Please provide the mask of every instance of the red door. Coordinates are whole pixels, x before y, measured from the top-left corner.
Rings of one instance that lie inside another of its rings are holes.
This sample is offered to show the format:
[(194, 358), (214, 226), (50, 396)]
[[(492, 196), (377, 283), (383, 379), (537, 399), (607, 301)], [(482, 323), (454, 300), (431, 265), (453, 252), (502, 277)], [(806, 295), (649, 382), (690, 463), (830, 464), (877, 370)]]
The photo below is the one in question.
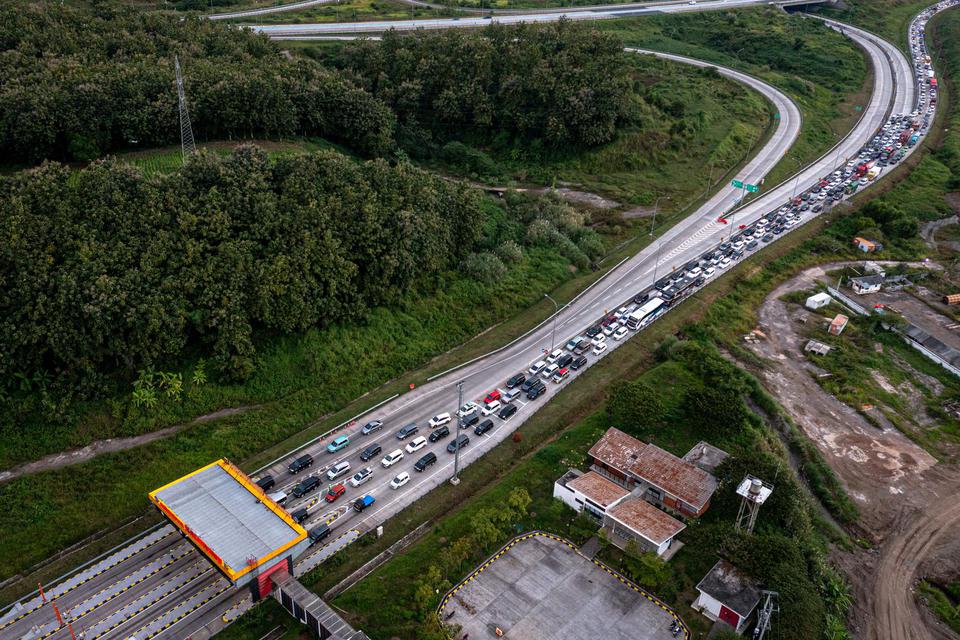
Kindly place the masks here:
[(734, 628), (736, 630), (740, 622), (740, 615), (729, 609), (725, 605), (721, 605), (719, 618)]

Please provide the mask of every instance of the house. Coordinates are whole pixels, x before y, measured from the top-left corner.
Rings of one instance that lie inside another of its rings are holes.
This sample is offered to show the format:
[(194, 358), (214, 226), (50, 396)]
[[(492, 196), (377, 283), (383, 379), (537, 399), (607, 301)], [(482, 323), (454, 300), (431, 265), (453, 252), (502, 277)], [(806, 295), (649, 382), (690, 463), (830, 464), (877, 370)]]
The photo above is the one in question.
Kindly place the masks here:
[(606, 531), (612, 544), (624, 549), (632, 540), (639, 551), (656, 553), (660, 557), (671, 548), (677, 535), (685, 528), (684, 524), (631, 493), (619, 485), (593, 471), (582, 473), (578, 470), (572, 469), (555, 482), (553, 496), (580, 513), (585, 513), (597, 520)]
[(610, 428), (588, 452), (591, 469), (632, 492), (637, 488), (642, 497), (655, 505), (676, 512), (685, 517), (699, 517), (707, 510), (711, 498), (717, 487), (717, 481), (710, 473), (651, 444), (644, 443), (615, 428)]
[(850, 278), (850, 283), (854, 292), (859, 295), (863, 295), (873, 293), (880, 291), (885, 279), (884, 276), (876, 275), (865, 276)]
[(578, 470), (572, 469), (556, 481), (554, 486), (553, 497), (559, 499), (579, 513), (584, 511), (589, 515), (602, 522), (608, 508), (618, 503), (631, 494), (628, 490), (593, 471), (582, 473)]
[(632, 498), (620, 502), (608, 510), (603, 521), (604, 528), (607, 532), (609, 541), (623, 550), (632, 540), (639, 551), (655, 553), (662, 557), (670, 548), (676, 536), (684, 529), (686, 525), (640, 498)]
[(849, 320), (848, 316), (841, 314), (837, 314), (833, 320), (831, 321), (828, 329), (828, 333), (835, 336), (839, 336), (847, 325)]
[(866, 253), (873, 253), (882, 250), (882, 244), (860, 237), (855, 237), (853, 240), (853, 244), (857, 246), (858, 249)]
[(826, 355), (830, 352), (831, 348), (830, 346), (818, 341), (810, 339), (803, 350), (806, 352), (811, 352), (817, 355)]
[(719, 620), (729, 625), (738, 633), (742, 633), (746, 626), (748, 619), (759, 603), (761, 593), (755, 583), (738, 571), (735, 567), (725, 560), (719, 560), (711, 570), (700, 582), (696, 588), (699, 594), (692, 607), (711, 620)]
[(813, 310), (821, 308), (830, 304), (833, 300), (829, 294), (822, 292), (810, 296), (806, 299), (805, 304), (806, 308)]

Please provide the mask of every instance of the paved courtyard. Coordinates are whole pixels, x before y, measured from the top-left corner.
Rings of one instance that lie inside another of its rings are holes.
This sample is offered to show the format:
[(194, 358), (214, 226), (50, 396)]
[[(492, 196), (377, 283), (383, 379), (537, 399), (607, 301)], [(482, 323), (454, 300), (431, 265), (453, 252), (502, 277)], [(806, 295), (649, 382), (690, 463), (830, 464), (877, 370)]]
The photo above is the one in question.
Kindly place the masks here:
[(671, 615), (559, 541), (539, 536), (518, 542), (456, 593), (444, 610), (445, 616), (455, 610), (449, 622), (460, 624), (470, 640), (493, 638), (496, 626), (504, 631), (504, 638), (524, 640), (674, 640), (669, 628), (672, 621)]

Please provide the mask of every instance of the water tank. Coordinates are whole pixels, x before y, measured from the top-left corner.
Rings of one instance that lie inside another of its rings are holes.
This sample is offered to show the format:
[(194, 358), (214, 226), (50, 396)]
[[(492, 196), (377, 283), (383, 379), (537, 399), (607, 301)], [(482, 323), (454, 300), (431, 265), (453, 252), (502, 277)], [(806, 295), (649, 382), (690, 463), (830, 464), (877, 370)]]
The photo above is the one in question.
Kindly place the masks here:
[(750, 486), (748, 490), (751, 497), (759, 497), (763, 486), (761, 480), (755, 478), (751, 480)]

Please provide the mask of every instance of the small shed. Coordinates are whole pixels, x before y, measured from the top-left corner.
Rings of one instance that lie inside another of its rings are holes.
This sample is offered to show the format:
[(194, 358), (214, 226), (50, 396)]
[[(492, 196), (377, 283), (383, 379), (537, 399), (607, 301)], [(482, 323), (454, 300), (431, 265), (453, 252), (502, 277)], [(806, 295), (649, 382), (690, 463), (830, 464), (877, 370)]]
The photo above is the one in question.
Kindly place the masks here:
[(955, 305), (960, 304), (960, 292), (955, 294), (950, 294), (943, 296), (943, 303), (949, 305)]
[(856, 245), (859, 250), (866, 253), (873, 253), (882, 249), (882, 244), (860, 237), (855, 237), (852, 244)]
[(759, 604), (760, 593), (755, 583), (736, 569), (733, 565), (720, 559), (696, 587), (699, 594), (692, 606), (713, 621), (719, 620), (728, 624), (738, 633), (742, 633), (750, 616)]
[(831, 321), (827, 332), (832, 335), (839, 336), (848, 324), (849, 318), (845, 315), (841, 314), (837, 314), (833, 320)]
[(810, 352), (820, 356), (826, 355), (830, 352), (831, 348), (830, 346), (818, 341), (810, 339), (803, 350), (806, 352)]
[(824, 292), (820, 292), (808, 297), (805, 302), (805, 306), (809, 309), (814, 310), (819, 309), (830, 304), (833, 300), (831, 296)]
[(868, 276), (855, 277), (850, 279), (851, 286), (854, 292), (859, 295), (864, 295), (880, 291), (885, 278), (879, 275), (872, 275)]

